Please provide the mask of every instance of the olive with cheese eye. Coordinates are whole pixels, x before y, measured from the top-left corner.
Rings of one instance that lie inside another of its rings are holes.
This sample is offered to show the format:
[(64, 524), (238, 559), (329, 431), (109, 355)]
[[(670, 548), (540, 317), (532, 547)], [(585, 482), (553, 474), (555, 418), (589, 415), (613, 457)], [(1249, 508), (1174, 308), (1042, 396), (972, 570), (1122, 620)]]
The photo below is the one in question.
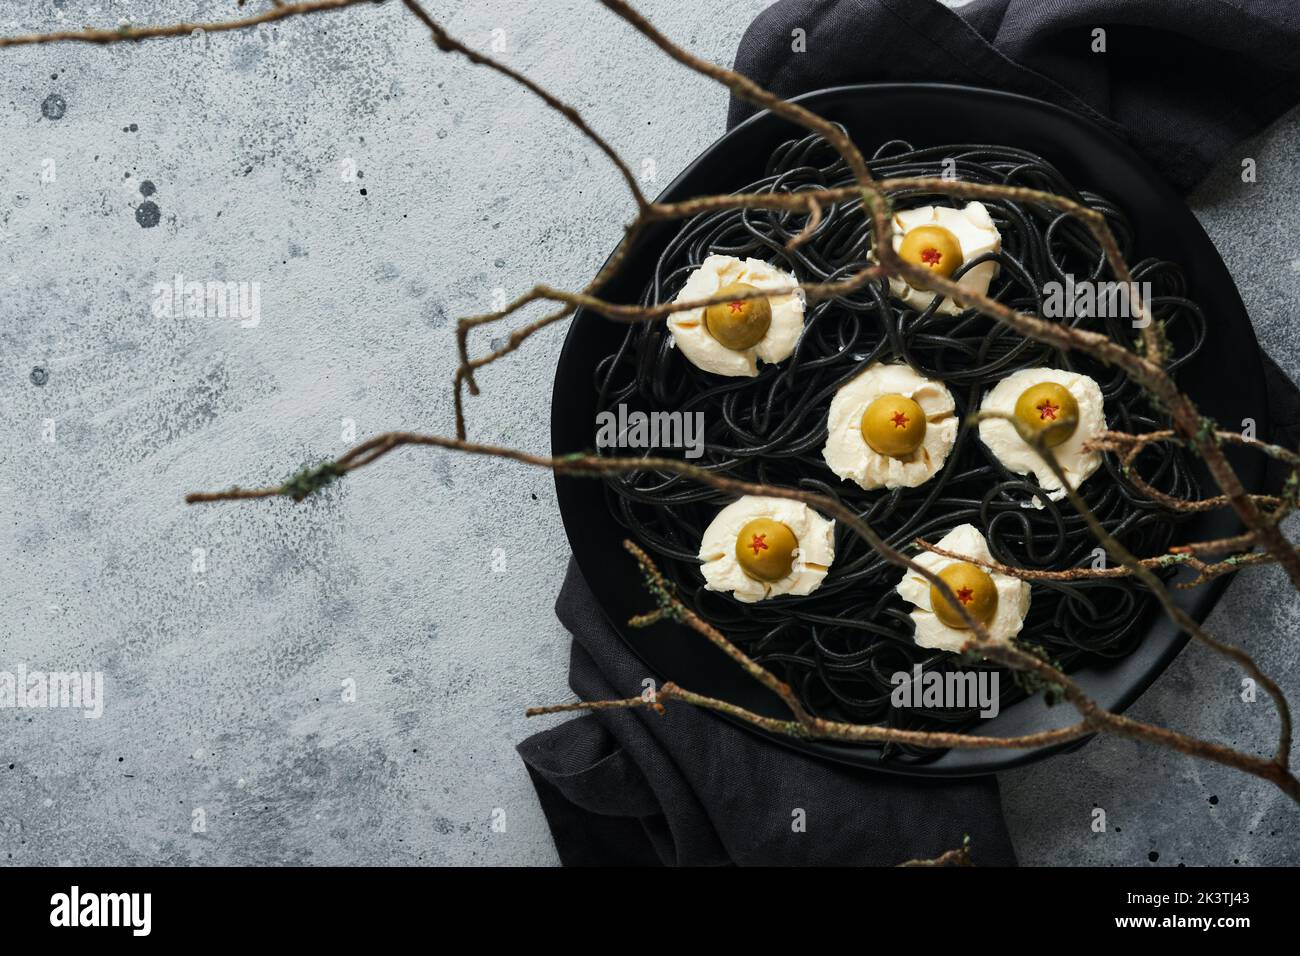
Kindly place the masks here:
[(746, 523), (740, 530), (737, 536), (735, 551), (737, 560), (742, 570), (751, 577), (763, 581), (780, 581), (792, 572), (794, 560), (794, 552), (798, 545), (798, 539), (786, 524), (768, 518), (756, 518)]
[(900, 459), (912, 455), (925, 439), (927, 425), (925, 415), (917, 402), (900, 394), (885, 394), (874, 400), (863, 413), (860, 426), (862, 436), (867, 445), (879, 454)]
[[(974, 619), (987, 626), (992, 621), (997, 611), (998, 595), (996, 586), (989, 574), (977, 565), (967, 562), (952, 563), (938, 572), (938, 576), (952, 591), (957, 600)], [(932, 609), (940, 621), (951, 628), (964, 629), (968, 627), (953, 604), (941, 594), (936, 586), (931, 585), (930, 596)]]
[(1045, 442), (1048, 447), (1056, 447), (1074, 435), (1079, 419), (1079, 408), (1076, 399), (1068, 389), (1056, 382), (1041, 382), (1024, 390), (1015, 403), (1015, 417), (1030, 429), (1035, 436), (1059, 422), (1066, 423), (1046, 434)]
[(943, 277), (949, 277), (962, 265), (963, 257), (961, 246), (957, 238), (950, 230), (938, 225), (918, 225), (906, 232), (898, 249), (898, 254), (904, 261), (922, 266)]
[[(714, 339), (726, 348), (736, 351), (742, 351), (758, 344), (766, 335), (771, 324), (772, 314), (770, 303), (766, 297), (751, 298), (737, 298), (708, 306), (705, 311), (705, 325)], [(719, 289), (717, 294), (723, 296), (742, 296), (760, 291), (753, 286), (743, 283), (731, 283)]]

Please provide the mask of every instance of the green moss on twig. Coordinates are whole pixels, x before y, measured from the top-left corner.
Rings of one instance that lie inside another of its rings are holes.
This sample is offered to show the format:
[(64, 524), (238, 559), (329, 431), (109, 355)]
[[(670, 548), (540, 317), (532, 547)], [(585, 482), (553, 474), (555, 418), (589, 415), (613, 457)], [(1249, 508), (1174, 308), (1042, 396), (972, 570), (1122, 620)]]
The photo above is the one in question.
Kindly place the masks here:
[(1198, 443), (1219, 445), (1218, 426), (1214, 419), (1207, 416), (1201, 416), (1196, 438)]
[[(1042, 691), (1046, 705), (1052, 707), (1065, 700), (1065, 687), (1058, 683), (1046, 680), (1035, 672), (1030, 671), (1012, 670), (1012, 676), (1018, 686), (1031, 696)], [(1063, 671), (1063, 664), (1052, 659), (1042, 647), (1017, 641), (1017, 648), (1038, 657), (1059, 671)]]
[(331, 483), (346, 473), (335, 461), (326, 461), (318, 464), (305, 467), (283, 483), (280, 493), (291, 498), (296, 502), (300, 502), (317, 490)]

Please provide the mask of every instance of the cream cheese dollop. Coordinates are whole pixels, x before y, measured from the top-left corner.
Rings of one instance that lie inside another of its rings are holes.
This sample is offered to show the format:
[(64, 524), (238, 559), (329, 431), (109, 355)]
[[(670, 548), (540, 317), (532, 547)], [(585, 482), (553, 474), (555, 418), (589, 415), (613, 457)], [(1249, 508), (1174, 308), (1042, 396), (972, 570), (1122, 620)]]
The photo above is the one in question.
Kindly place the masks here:
[[(915, 487), (929, 480), (943, 465), (954, 444), (958, 428), (954, 400), (944, 383), (927, 378), (907, 365), (875, 363), (837, 390), (829, 409), (827, 442), (821, 453), (829, 468), (841, 478), (853, 481), (865, 489)], [(876, 452), (864, 439), (861, 428), (862, 415), (875, 399), (887, 394), (899, 394), (916, 402), (926, 415), (926, 431), (921, 445), (908, 458), (896, 458)]]
[[(913, 606), (910, 616), (914, 624), (914, 641), (919, 646), (958, 653), (974, 635), (970, 629), (948, 627), (932, 610), (930, 581), (908, 568), (896, 588), (896, 592)], [(1031, 588), (1028, 582), (984, 568), (995, 585), (998, 596), (997, 610), (987, 628), (990, 639), (1005, 643), (1020, 633), (1030, 606)], [(935, 544), (939, 547), (970, 559), (993, 561), (986, 539), (972, 524), (963, 524), (954, 528)], [(913, 559), (916, 564), (935, 574), (960, 561), (930, 552), (923, 552)]]
[(691, 363), (705, 371), (724, 376), (757, 376), (758, 360), (775, 365), (791, 355), (803, 331), (805, 305), (794, 277), (757, 258), (740, 259), (722, 255), (710, 255), (689, 277), (673, 302), (681, 302), (705, 299), (731, 283), (743, 283), (765, 291), (794, 290), (783, 294), (768, 296), (772, 319), (767, 332), (757, 344), (742, 350), (733, 350), (719, 343), (707, 329), (704, 307), (671, 313), (667, 322), (674, 344)]
[[(802, 502), (767, 496), (744, 496), (721, 510), (704, 531), (698, 555), (708, 590), (731, 592), (738, 601), (751, 603), (782, 595), (808, 595), (819, 587), (834, 559), (834, 522), (823, 517)], [(768, 518), (786, 525), (798, 541), (790, 574), (776, 581), (759, 581), (745, 572), (736, 559), (737, 536), (746, 524), (757, 518)]]
[[(952, 233), (960, 244), (963, 265), (989, 252), (1001, 251), (1001, 236), (982, 202), (972, 201), (962, 209), (929, 205), (895, 212), (892, 218), (892, 242), (895, 252), (899, 249), (907, 232), (920, 225), (938, 225)], [(985, 295), (998, 272), (998, 262), (990, 261), (974, 267), (956, 280), (959, 286)], [(891, 293), (917, 310), (924, 310), (935, 298), (935, 292), (913, 288), (900, 278), (890, 277)], [(945, 297), (935, 310), (941, 314), (954, 315), (966, 308)]]
[[(1065, 370), (1044, 367), (1017, 371), (1003, 379), (987, 394), (981, 405), (981, 411), (992, 411), (1014, 416), (1017, 400), (1025, 390), (1040, 383), (1051, 382), (1065, 387), (1078, 403), (1078, 423), (1073, 434), (1061, 444), (1051, 449), (1071, 485), (1076, 488), (1097, 470), (1103, 460), (1100, 452), (1084, 450), (1083, 446), (1106, 430), (1103, 396), (1099, 384), (1089, 376)], [(1007, 469), (1020, 474), (1032, 473), (1051, 499), (1058, 500), (1065, 496), (1064, 487), (1035, 449), (1021, 438), (1014, 425), (1005, 420), (991, 418), (980, 421), (979, 430), (980, 439)], [(1035, 497), (1034, 506), (1041, 509), (1042, 505)]]

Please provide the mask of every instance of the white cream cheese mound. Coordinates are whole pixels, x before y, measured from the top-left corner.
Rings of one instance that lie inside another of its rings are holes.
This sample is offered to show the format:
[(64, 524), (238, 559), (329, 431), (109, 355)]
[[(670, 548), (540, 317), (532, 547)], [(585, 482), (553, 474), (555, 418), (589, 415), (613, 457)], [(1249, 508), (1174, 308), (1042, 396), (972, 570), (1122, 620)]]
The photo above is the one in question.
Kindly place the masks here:
[[(824, 518), (802, 502), (768, 496), (744, 496), (721, 510), (704, 532), (699, 553), (707, 589), (732, 592), (737, 601), (751, 603), (782, 595), (808, 595), (820, 586), (834, 558), (834, 522)], [(762, 581), (750, 576), (740, 565), (736, 557), (737, 537), (746, 524), (757, 518), (767, 518), (786, 525), (798, 540), (790, 573), (777, 581)]]
[[(765, 335), (757, 344), (742, 350), (733, 350), (721, 344), (707, 329), (704, 307), (673, 313), (666, 320), (674, 343), (691, 363), (705, 371), (724, 376), (756, 376), (758, 359), (774, 365), (792, 354), (804, 327), (804, 299), (797, 292), (770, 296), (771, 321)], [(763, 290), (781, 291), (797, 286), (796, 278), (754, 257), (743, 260), (728, 256), (710, 255), (689, 277), (673, 302), (681, 302), (705, 299), (729, 284), (742, 283)]]
[[(897, 252), (906, 233), (920, 225), (937, 225), (951, 232), (961, 247), (962, 265), (986, 253), (1001, 250), (1001, 236), (984, 205), (976, 200), (961, 209), (939, 206), (926, 206), (895, 212), (892, 219), (893, 229), (892, 245)], [(978, 293), (986, 293), (999, 268), (997, 262), (987, 262), (974, 267), (956, 280), (960, 286)], [(924, 310), (934, 300), (935, 292), (915, 289), (900, 278), (891, 277), (890, 284), (892, 294), (918, 310)], [(940, 314), (954, 315), (966, 308), (945, 297), (936, 310)]]
[[(864, 489), (916, 487), (929, 480), (943, 465), (954, 444), (958, 429), (954, 400), (944, 384), (924, 377), (907, 365), (878, 363), (869, 367), (838, 390), (829, 408), (827, 441), (822, 453), (827, 464), (837, 476), (855, 482)], [(899, 394), (916, 402), (926, 416), (926, 431), (921, 445), (906, 458), (897, 458), (879, 453), (864, 440), (861, 425), (863, 414), (876, 398), (891, 394)]]
[[(1040, 383), (1051, 382), (1065, 387), (1078, 403), (1078, 424), (1073, 434), (1061, 444), (1051, 449), (1072, 486), (1076, 488), (1097, 470), (1103, 460), (1100, 452), (1083, 450), (1083, 445), (1106, 430), (1102, 393), (1097, 382), (1085, 375), (1053, 368), (1037, 368), (1018, 371), (1001, 380), (984, 398), (980, 411), (994, 411), (1014, 416), (1017, 400), (1025, 390)], [(1033, 447), (1021, 438), (1014, 425), (1002, 419), (985, 419), (979, 424), (980, 439), (1007, 469), (1020, 474), (1032, 473), (1051, 499), (1057, 500), (1066, 496), (1062, 484)], [(1042, 504), (1035, 498), (1034, 507), (1042, 509)]]
[[(918, 646), (956, 652), (975, 634), (969, 629), (948, 627), (932, 610), (930, 581), (909, 569), (896, 587), (897, 594), (914, 606), (910, 615), (915, 625), (914, 640)], [(990, 638), (1004, 643), (1020, 633), (1030, 606), (1031, 590), (1030, 583), (984, 568), (996, 587), (998, 598), (996, 611), (987, 628)], [(938, 547), (973, 559), (994, 560), (985, 539), (973, 525), (963, 523), (952, 530), (936, 543)], [(929, 552), (923, 552), (914, 558), (915, 563), (936, 574), (959, 561)]]

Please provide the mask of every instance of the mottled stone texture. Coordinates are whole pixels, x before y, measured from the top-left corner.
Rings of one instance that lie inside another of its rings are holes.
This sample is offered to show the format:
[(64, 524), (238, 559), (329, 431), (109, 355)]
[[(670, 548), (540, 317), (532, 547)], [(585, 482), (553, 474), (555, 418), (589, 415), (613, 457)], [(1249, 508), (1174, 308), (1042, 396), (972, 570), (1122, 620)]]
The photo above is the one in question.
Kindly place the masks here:
[[(272, 480), (347, 447), (347, 430), (451, 429), (452, 321), (541, 280), (577, 288), (616, 242), (629, 208), (622, 183), (594, 149), (536, 102), (498, 77), (436, 53), (417, 24), (390, 3), (244, 34), (104, 48), (68, 45), (4, 51), (0, 105), (0, 423), (0, 666), (104, 671), (107, 713), (97, 722), (68, 711), (0, 711), (0, 863), (554, 863), (556, 854), (513, 745), (530, 730), (523, 707), (566, 698), (567, 640), (551, 611), (568, 552), (548, 474), (409, 450), (296, 508), (288, 502), (185, 508), (185, 491)], [(1131, 743), (1108, 741), (1003, 778), (1007, 810), (1024, 861), (1106, 863), (1283, 863), (1296, 859), (1298, 814), (1263, 783)], [(476, 47), (504, 41), (504, 58), (565, 96), (661, 187), (720, 132), (726, 99), (719, 89), (671, 65), (587, 0), (525, 3), (437, 3), (451, 29)], [(1259, 182), (1241, 184), (1234, 156), (1194, 202), (1238, 279), (1266, 347), (1286, 368), (1300, 370), (1293, 311), (1300, 299), (1300, 199), (1294, 179), (1300, 124), (1294, 115), (1245, 150), (1258, 161)], [(1190, 649), (1134, 711), (1263, 751), (1273, 730), (1269, 705), (1240, 703), (1233, 669)], [(485, 394), (469, 404), (476, 436), (544, 451), (558, 328), (482, 378)], [(1265, 658), (1294, 690), (1298, 607), (1280, 574), (1266, 572), (1234, 584), (1212, 625)], [(3, 33), (200, 15), (233, 3), (9, 4), (0, 15)], [(660, 0), (643, 6), (672, 36), (724, 62), (761, 2), (709, 6)], [(177, 276), (259, 289), (259, 317), (155, 315), (155, 284)], [(1108, 833), (1089, 830), (1094, 804), (1107, 810)]]

